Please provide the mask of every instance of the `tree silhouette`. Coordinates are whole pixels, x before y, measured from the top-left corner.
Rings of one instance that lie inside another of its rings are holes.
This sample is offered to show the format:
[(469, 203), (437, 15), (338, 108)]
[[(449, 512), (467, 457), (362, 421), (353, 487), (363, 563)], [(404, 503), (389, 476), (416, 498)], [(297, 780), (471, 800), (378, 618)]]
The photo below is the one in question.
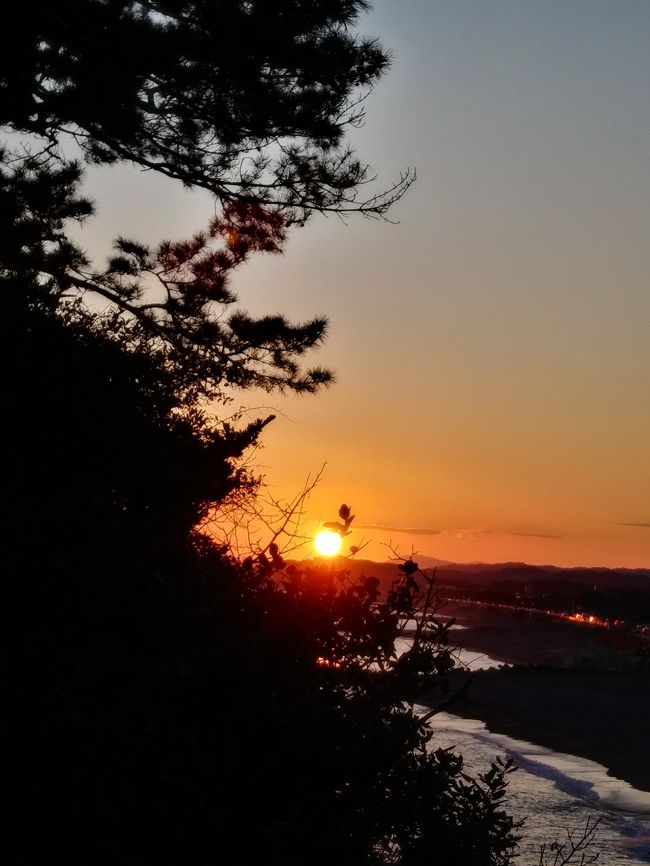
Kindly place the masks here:
[[(332, 380), (329, 371), (301, 368), (302, 358), (326, 335), (324, 319), (293, 325), (280, 315), (255, 319), (236, 308), (230, 276), (251, 254), (280, 252), (289, 228), (317, 211), (382, 216), (411, 182), (408, 174), (385, 194), (361, 196), (370, 172), (345, 143), (345, 132), (361, 120), (364, 95), (388, 64), (381, 46), (352, 34), (351, 26), (366, 3), (353, 0), (118, 2), (68, 0), (52, 6), (23, 2), (4, 23), (0, 56), (0, 123), (30, 140), (4, 148), (0, 162), (0, 283), (3, 294), (1, 333), (6, 443), (2, 453), (5, 576), (2, 621), (7, 757), (3, 765), (11, 801), (4, 846), (10, 862), (121, 864), (214, 863), (229, 857), (272, 864), (380, 863), (506, 864), (514, 847), (513, 824), (501, 806), (508, 766), (497, 764), (477, 782), (465, 777), (461, 757), (431, 747), (431, 735), (412, 710), (418, 693), (445, 690), (450, 658), (414, 565), (405, 563), (385, 598), (371, 577), (353, 584), (343, 570), (290, 565), (275, 546), (239, 565), (195, 530), (209, 508), (232, 491), (256, 486), (236, 462), (270, 419), (235, 429), (208, 416), (205, 401), (225, 399), (229, 386), (314, 391)], [(216, 195), (218, 213), (203, 234), (151, 247), (120, 237), (104, 269), (97, 268), (68, 234), (67, 223), (92, 217), (93, 205), (81, 192), (82, 166), (64, 153), (71, 137), (87, 162), (128, 161)], [(413, 616), (420, 621), (412, 650), (397, 660), (394, 641)], [(354, 517), (346, 505), (338, 513), (346, 534)]]
[[(66, 234), (66, 220), (85, 220), (92, 211), (91, 203), (77, 193), (81, 175), (79, 165), (62, 160), (49, 152), (9, 156), (5, 150), (6, 165), (0, 172), (0, 205), (6, 231), (3, 238), (1, 279), (11, 292), (11, 303), (44, 308), (76, 321), (118, 343), (126, 352), (155, 359), (166, 387), (176, 390), (179, 405), (194, 406), (202, 398), (221, 398), (226, 386), (288, 389), (310, 393), (333, 379), (330, 372), (317, 368), (301, 372), (297, 359), (323, 340), (327, 322), (320, 317), (301, 325), (291, 325), (281, 314), (255, 319), (238, 309), (226, 316), (226, 312), (237, 300), (229, 285), (232, 271), (254, 252), (280, 253), (287, 230), (282, 214), (242, 200), (224, 205), (223, 214), (212, 219), (207, 231), (182, 242), (162, 242), (153, 250), (136, 241), (119, 238), (104, 270), (95, 269), (83, 251)], [(102, 300), (101, 312), (86, 303), (91, 296)]]
[(360, 38), (350, 28), (368, 4), (362, 0), (277, 0), (273, 3), (216, 0), (212, 2), (101, 2), (97, 0), (65, 0), (47, 7), (29, 1), (19, 5), (3, 30), (0, 123), (55, 141), (65, 132), (76, 139), (88, 160), (104, 164), (125, 159), (215, 194), (224, 203), (243, 200), (280, 208), (288, 221), (302, 221), (312, 212), (360, 212), (382, 216), (412, 181), (408, 173), (389, 191), (362, 198), (359, 191), (370, 179), (370, 172), (345, 143), (345, 133), (363, 120), (363, 97), (388, 65), (388, 57), (376, 40)]
[[(129, 349), (155, 353), (165, 371), (173, 369), (184, 400), (220, 396), (223, 385), (277, 387), (310, 392), (331, 381), (331, 373), (319, 368), (301, 371), (296, 360), (323, 340), (327, 323), (321, 318), (293, 326), (281, 315), (254, 319), (239, 310), (224, 320), (223, 309), (237, 301), (228, 284), (231, 270), (255, 251), (279, 252), (290, 224), (304, 222), (312, 212), (359, 213), (382, 217), (414, 179), (408, 172), (389, 191), (360, 195), (372, 176), (345, 141), (346, 131), (362, 122), (364, 98), (389, 62), (378, 42), (359, 37), (350, 29), (367, 4), (361, 0), (306, 3), (285, 0), (271, 4), (223, 0), (219, 2), (101, 2), (97, 0), (67, 0), (50, 7), (25, 2), (3, 29), (0, 57), (0, 124), (45, 143), (41, 152), (4, 152), (1, 164), (7, 226), (18, 226), (7, 242), (9, 276), (25, 264), (34, 286), (48, 290), (48, 304), (69, 307), (72, 300), (97, 296), (109, 303), (107, 314), (90, 322)], [(126, 161), (214, 193), (222, 210), (204, 232), (185, 242), (165, 242), (152, 250), (135, 240), (120, 238), (106, 268), (98, 272), (65, 233), (65, 219), (86, 219), (94, 208), (76, 192), (82, 168), (65, 157), (58, 145), (73, 139), (86, 161), (99, 164)]]

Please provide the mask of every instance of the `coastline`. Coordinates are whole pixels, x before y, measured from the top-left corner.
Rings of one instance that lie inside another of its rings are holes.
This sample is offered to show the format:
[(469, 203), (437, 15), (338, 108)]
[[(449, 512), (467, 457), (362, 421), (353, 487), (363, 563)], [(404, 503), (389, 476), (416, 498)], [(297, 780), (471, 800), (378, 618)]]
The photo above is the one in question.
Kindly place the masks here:
[[(491, 732), (498, 733), (597, 762), (607, 768), (609, 774), (627, 782), (637, 789), (650, 792), (650, 751), (648, 744), (650, 725), (650, 675), (633, 672), (625, 673), (596, 673), (513, 667), (508, 669), (472, 673), (469, 688), (457, 702), (448, 707), (445, 711), (464, 717), (482, 720)], [(469, 676), (463, 673), (458, 679), (458, 686)]]
[[(650, 670), (631, 669), (629, 660), (605, 646), (600, 631), (551, 621), (532, 621), (522, 616), (449, 605), (442, 613), (455, 617), (464, 629), (452, 633), (457, 645), (503, 663), (504, 667), (472, 672), (458, 671), (452, 674), (452, 690), (458, 689), (469, 679), (469, 685), (454, 703), (444, 709), (453, 714), (482, 721), (490, 731), (591, 760), (607, 768), (609, 775), (622, 779), (639, 790), (650, 793)], [(421, 703), (434, 707), (437, 701), (425, 699)]]

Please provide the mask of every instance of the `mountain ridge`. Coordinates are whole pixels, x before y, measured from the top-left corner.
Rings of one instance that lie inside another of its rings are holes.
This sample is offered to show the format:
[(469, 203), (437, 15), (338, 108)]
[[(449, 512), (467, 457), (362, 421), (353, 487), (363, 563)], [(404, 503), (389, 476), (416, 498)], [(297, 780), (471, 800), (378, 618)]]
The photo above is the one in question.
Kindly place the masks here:
[[(425, 571), (429, 573), (435, 569), (439, 585), (488, 585), (499, 582), (535, 583), (553, 581), (576, 584), (604, 590), (650, 590), (650, 569), (611, 568), (601, 567), (566, 567), (547, 565), (543, 566), (517, 562), (493, 563), (458, 563), (436, 560), (431, 564), (432, 557), (415, 557), (414, 561)], [(371, 576), (392, 579), (398, 574), (399, 561), (388, 561), (358, 560), (350, 559), (348, 563), (352, 577)]]

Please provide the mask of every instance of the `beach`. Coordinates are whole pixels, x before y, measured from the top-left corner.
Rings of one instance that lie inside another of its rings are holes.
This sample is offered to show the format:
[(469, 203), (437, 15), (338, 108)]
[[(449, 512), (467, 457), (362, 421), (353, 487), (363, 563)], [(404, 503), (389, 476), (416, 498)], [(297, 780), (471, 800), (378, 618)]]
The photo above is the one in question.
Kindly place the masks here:
[(633, 668), (633, 661), (623, 653), (609, 647), (598, 630), (546, 619), (535, 620), (498, 611), (449, 605), (444, 610), (445, 615), (454, 616), (463, 629), (452, 632), (455, 641), (465, 649), (497, 659), (508, 666), (469, 673), (460, 670), (452, 676), (452, 688), (465, 687), (458, 699), (447, 710), (457, 715), (483, 720), (490, 731), (533, 742), (552, 749), (590, 759), (607, 767), (611, 775), (623, 779), (641, 790), (650, 791), (650, 670)]

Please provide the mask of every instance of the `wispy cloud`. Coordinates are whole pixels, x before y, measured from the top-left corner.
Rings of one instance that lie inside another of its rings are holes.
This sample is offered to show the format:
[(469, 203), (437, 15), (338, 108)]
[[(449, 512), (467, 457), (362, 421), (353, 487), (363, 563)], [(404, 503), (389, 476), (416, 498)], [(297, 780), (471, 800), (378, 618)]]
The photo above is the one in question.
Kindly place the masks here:
[(378, 530), (388, 532), (392, 532), (419, 535), (439, 535), (442, 531), (438, 529), (428, 528), (417, 528), (401, 527), (389, 525), (373, 524), (364, 524), (360, 525), (356, 525), (355, 528), (365, 530)]
[(429, 536), (452, 535), (458, 538), (463, 537), (479, 538), (497, 535), (505, 535), (556, 540), (562, 540), (564, 536), (550, 533), (513, 531), (504, 529), (453, 528), (445, 529), (439, 529), (419, 527), (407, 527), (379, 524), (361, 524), (354, 527), (361, 530), (378, 531)]
[(623, 523), (619, 523), (613, 524), (617, 526), (635, 528), (650, 529), (650, 522), (625, 522)]
[(499, 528), (491, 529), (484, 529), (468, 528), (466, 529), (456, 529), (444, 530), (441, 532), (452, 534), (457, 537), (482, 538), (490, 536), (506, 536), (530, 538), (537, 538), (555, 540), (562, 540), (564, 536), (550, 533), (519, 531)]
[(562, 540), (564, 536), (556, 534), (547, 533), (525, 532), (516, 532), (518, 531), (510, 532), (506, 532), (503, 534), (509, 534), (514, 536), (547, 539), (558, 540)]

